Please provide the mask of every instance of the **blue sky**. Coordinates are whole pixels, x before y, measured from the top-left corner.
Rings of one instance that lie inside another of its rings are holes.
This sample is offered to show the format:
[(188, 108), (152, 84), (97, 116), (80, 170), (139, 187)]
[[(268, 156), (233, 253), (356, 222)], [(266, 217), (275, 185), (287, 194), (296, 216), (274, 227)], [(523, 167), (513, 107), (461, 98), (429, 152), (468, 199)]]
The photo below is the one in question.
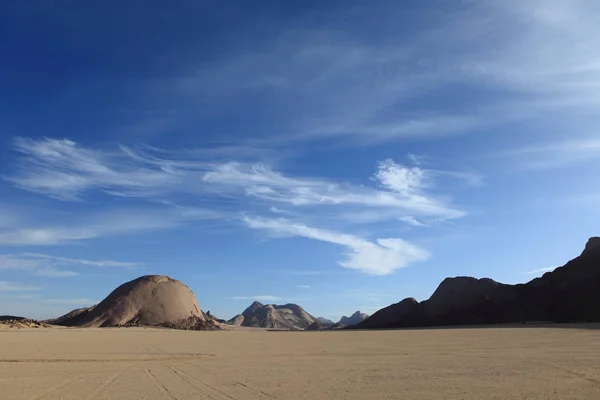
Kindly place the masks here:
[(472, 275), (512, 283), (527, 281), (579, 254), (587, 238), (599, 234), (600, 108), (600, 3), (591, 0), (501, 1), (261, 2), (260, 6), (246, 2), (79, 1), (1, 1), (0, 15), (0, 312), (45, 319), (100, 300), (120, 283), (144, 274), (165, 274), (184, 281), (195, 292), (202, 308), (227, 319), (240, 312), (254, 299), (269, 303), (297, 302), (314, 315), (335, 319), (359, 309), (369, 313), (407, 297), (426, 299), (445, 276)]

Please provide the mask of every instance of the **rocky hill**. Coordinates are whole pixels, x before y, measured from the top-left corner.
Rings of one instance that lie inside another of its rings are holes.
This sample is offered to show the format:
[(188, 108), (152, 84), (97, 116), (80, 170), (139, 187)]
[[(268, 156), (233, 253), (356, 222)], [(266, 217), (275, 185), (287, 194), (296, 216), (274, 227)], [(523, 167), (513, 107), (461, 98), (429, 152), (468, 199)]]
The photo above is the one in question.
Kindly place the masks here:
[(590, 238), (582, 254), (565, 265), (543, 275), (525, 284), (511, 285), (502, 284), (489, 279), (478, 279), (470, 277), (446, 278), (429, 299), (419, 303), (415, 299), (409, 298), (380, 310), (355, 327), (361, 329), (472, 324), (520, 323), (530, 321), (567, 322), (600, 322), (600, 238)]
[(359, 311), (357, 311), (349, 317), (345, 316), (342, 316), (342, 317), (338, 323), (339, 325), (346, 326), (354, 326), (368, 318), (368, 315)]
[(255, 301), (241, 314), (237, 315), (228, 322), (231, 324), (241, 326), (270, 328), (275, 329), (305, 329), (315, 322), (316, 318), (309, 314), (299, 306), (294, 304), (278, 305), (269, 304), (265, 305), (259, 302)]
[(334, 322), (331, 320), (323, 317), (317, 317), (316, 320), (322, 323), (327, 324), (332, 324), (333, 326)]
[(338, 329), (337, 324), (334, 323), (328, 320), (326, 321), (321, 320), (317, 319), (309, 326), (304, 330), (311, 331), (325, 330), (329, 330)]
[(51, 326), (41, 321), (30, 319), (24, 317), (5, 315), (0, 315), (0, 326), (11, 328), (46, 328)]
[(207, 321), (200, 309), (194, 295), (188, 287), (181, 282), (166, 276), (148, 275), (135, 279), (120, 286), (111, 293), (101, 302), (95, 306), (75, 310), (63, 316), (46, 322), (56, 325), (90, 327), (141, 326), (160, 326), (179, 329), (217, 329), (217, 325), (212, 319)]

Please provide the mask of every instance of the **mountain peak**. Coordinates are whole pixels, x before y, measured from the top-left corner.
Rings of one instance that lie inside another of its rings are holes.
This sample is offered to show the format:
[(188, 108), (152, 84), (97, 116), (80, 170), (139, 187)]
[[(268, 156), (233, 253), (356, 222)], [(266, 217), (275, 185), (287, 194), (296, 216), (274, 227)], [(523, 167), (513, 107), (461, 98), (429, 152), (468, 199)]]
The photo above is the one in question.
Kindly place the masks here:
[(352, 326), (357, 324), (368, 318), (368, 315), (359, 311), (357, 311), (349, 317), (344, 316), (340, 319), (339, 324), (346, 326)]
[(593, 237), (588, 240), (588, 241), (582, 254), (582, 255), (586, 255), (600, 251), (600, 237)]
[(295, 304), (278, 305), (270, 304), (265, 305), (255, 300), (242, 314), (233, 318), (230, 322), (235, 325), (281, 329), (304, 329), (311, 325), (316, 319), (301, 308), (301, 307)]
[(255, 301), (247, 308), (246, 308), (242, 314), (247, 315), (247, 314), (251, 314), (258, 310), (259, 309), (264, 307), (265, 306), (261, 303), (257, 301)]

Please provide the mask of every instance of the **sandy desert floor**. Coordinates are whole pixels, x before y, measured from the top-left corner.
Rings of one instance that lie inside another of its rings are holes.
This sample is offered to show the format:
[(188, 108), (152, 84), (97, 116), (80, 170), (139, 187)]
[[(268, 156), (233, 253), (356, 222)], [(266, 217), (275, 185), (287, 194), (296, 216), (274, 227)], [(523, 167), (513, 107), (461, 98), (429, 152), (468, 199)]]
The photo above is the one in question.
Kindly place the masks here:
[(496, 328), (322, 332), (276, 332), (246, 330), (222, 332), (193, 332), (135, 328), (109, 329), (0, 329), (0, 399), (7, 399), (273, 399), (596, 399), (600, 399), (600, 330), (579, 328)]

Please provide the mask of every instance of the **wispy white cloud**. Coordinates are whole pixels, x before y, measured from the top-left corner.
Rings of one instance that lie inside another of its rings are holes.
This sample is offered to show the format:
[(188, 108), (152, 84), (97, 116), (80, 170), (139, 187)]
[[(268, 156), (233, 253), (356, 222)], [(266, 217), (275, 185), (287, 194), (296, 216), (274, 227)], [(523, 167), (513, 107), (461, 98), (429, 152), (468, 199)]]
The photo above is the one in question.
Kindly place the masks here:
[(13, 270), (31, 273), (35, 275), (58, 278), (77, 276), (78, 272), (73, 271), (60, 268), (60, 266), (46, 260), (32, 258), (23, 255), (3, 254), (0, 257), (0, 270)]
[[(273, 93), (273, 101), (286, 101), (286, 132), (298, 132), (297, 137), (308, 138), (346, 136), (344, 143), (353, 142), (347, 138), (363, 138), (361, 145), (379, 143), (383, 140), (432, 137), (469, 132), (504, 119), (521, 118), (554, 117), (548, 113), (553, 110), (561, 113), (593, 111), (600, 105), (600, 58), (596, 49), (600, 36), (599, 5), (593, 0), (548, 0), (542, 4), (534, 2), (482, 0), (462, 2), (460, 7), (445, 4), (425, 9), (414, 8), (415, 15), (400, 3), (393, 2), (377, 7), (365, 6), (346, 10), (344, 26), (315, 27), (311, 20), (310, 29), (295, 28), (274, 34), (272, 41), (261, 40), (255, 49), (245, 42), (245, 48), (216, 63), (206, 64), (179, 82), (187, 93), (208, 92), (210, 96), (229, 99), (247, 91), (260, 90), (261, 98)], [(478, 102), (461, 101), (443, 108), (443, 112), (431, 105), (444, 90), (454, 91), (462, 84), (468, 93), (477, 93)], [(407, 19), (415, 18), (421, 20), (420, 29), (407, 32), (397, 20), (400, 13)], [(367, 31), (373, 21), (387, 34), (379, 36)]]
[(546, 141), (527, 146), (522, 146), (515, 149), (510, 149), (489, 154), (489, 157), (494, 158), (510, 160), (512, 164), (521, 169), (527, 169), (540, 170), (556, 168), (571, 164), (600, 160), (600, 139), (594, 138), (578, 138), (560, 141)]
[(38, 287), (37, 286), (29, 285), (13, 282), (4, 281), (0, 281), (0, 292), (23, 292), (36, 291), (42, 289)]
[(110, 260), (92, 260), (78, 259), (63, 257), (59, 257), (50, 255), (34, 253), (23, 253), (24, 257), (39, 258), (53, 260), (60, 262), (68, 263), (73, 264), (79, 264), (87, 266), (102, 267), (134, 268), (144, 264), (137, 262), (125, 262)]
[(279, 214), (291, 214), (287, 211), (283, 210), (276, 207), (270, 207), (269, 209), (272, 213)]
[[(173, 228), (193, 221), (218, 218), (221, 214), (202, 209), (190, 208), (177, 208), (170, 206), (151, 206), (134, 209), (115, 209), (104, 212), (81, 215), (65, 215), (58, 220), (54, 219), (48, 222), (28, 221), (27, 226), (16, 226), (0, 229), (0, 245), (23, 246), (45, 246), (66, 244), (103, 237), (138, 233)], [(39, 219), (43, 221), (47, 218), (42, 215)]]
[(249, 50), (234, 55), (222, 63), (209, 65), (192, 76), (182, 79), (181, 84), (187, 91), (199, 88), (215, 97), (223, 98), (258, 89), (268, 93), (286, 93), (286, 103), (290, 112), (286, 116), (288, 133), (279, 140), (308, 139), (336, 136), (350, 136), (357, 139), (368, 138), (370, 144), (386, 140), (411, 137), (437, 136), (461, 132), (471, 127), (476, 118), (472, 116), (441, 115), (425, 116), (413, 115), (403, 118), (387, 118), (374, 120), (382, 111), (400, 101), (415, 97), (415, 92), (424, 91), (432, 87), (431, 73), (414, 67), (414, 49), (395, 43), (391, 45), (371, 45), (335, 35), (330, 31), (313, 30), (284, 32), (271, 43), (261, 43), (262, 52)]
[(314, 276), (331, 275), (334, 271), (324, 270), (298, 269), (300, 270), (278, 270), (278, 272), (280, 272), (296, 276)]
[(296, 287), (303, 289), (309, 289), (312, 287), (309, 285), (299, 285)]
[(265, 230), (285, 235), (300, 237), (336, 244), (347, 248), (346, 260), (339, 262), (341, 266), (374, 275), (384, 275), (392, 273), (396, 269), (404, 267), (411, 263), (426, 260), (429, 256), (427, 251), (413, 244), (398, 238), (381, 238), (373, 242), (348, 234), (311, 227), (282, 218), (277, 219), (257, 218), (243, 216), (244, 223), (251, 228)]
[(407, 167), (397, 164), (391, 160), (380, 162), (373, 179), (382, 188), (378, 189), (348, 184), (343, 184), (317, 179), (287, 177), (263, 165), (250, 165), (235, 163), (220, 165), (203, 176), (204, 181), (214, 184), (214, 190), (220, 190), (223, 195), (235, 195), (243, 192), (246, 196), (268, 202), (282, 203), (297, 206), (334, 206), (375, 207), (388, 210), (397, 210), (401, 213), (409, 212), (419, 215), (433, 216), (441, 218), (458, 218), (466, 215), (465, 211), (454, 208), (444, 200), (426, 194), (426, 189), (433, 186), (433, 178), (428, 172), (417, 167)]
[(97, 232), (83, 228), (27, 228), (25, 229), (19, 229), (0, 232), (0, 244), (7, 245), (52, 245), (80, 240), (95, 238), (99, 236)]
[(373, 178), (379, 182), (381, 186), (393, 192), (396, 192), (410, 198), (415, 196), (422, 190), (425, 179), (425, 171), (418, 167), (408, 168), (397, 164), (392, 160), (386, 160), (379, 163), (379, 167)]
[[(479, 50), (468, 55), (464, 67), (465, 73), (487, 79), (491, 85), (499, 85), (527, 94), (544, 95), (548, 104), (557, 107), (570, 105), (584, 106), (597, 105), (600, 100), (596, 90), (600, 80), (600, 56), (593, 50), (600, 35), (597, 15), (600, 10), (597, 3), (592, 0), (576, 0), (568, 2), (553, 0), (542, 4), (512, 0), (501, 2), (489, 0), (468, 8), (458, 15), (447, 27), (455, 31), (466, 33), (473, 24), (460, 26), (463, 18), (476, 16), (482, 36), (473, 35), (471, 41), (466, 43)], [(494, 46), (490, 47), (485, 39), (494, 39)]]
[(557, 268), (555, 267), (551, 267), (547, 268), (545, 268), (529, 271), (521, 273), (523, 274), (536, 274), (548, 272), (552, 271)]
[(38, 267), (34, 272), (35, 275), (54, 278), (66, 278), (75, 276), (79, 275), (79, 272), (74, 272), (76, 271), (58, 269), (57, 267), (50, 266)]
[(75, 306), (73, 307), (82, 306), (80, 307), (91, 306), (100, 302), (97, 300), (86, 298), (53, 298), (51, 299), (43, 299), (43, 301), (50, 304), (64, 305)]
[(430, 226), (418, 220), (411, 216), (403, 216), (405, 217), (400, 217), (400, 219), (401, 221), (413, 226), (418, 227), (428, 227)]
[(58, 278), (62, 278), (71, 277), (79, 274), (79, 272), (64, 268), (71, 268), (78, 265), (97, 267), (108, 267), (133, 268), (142, 265), (141, 263), (123, 262), (108, 260), (97, 261), (53, 256), (43, 254), (24, 253), (20, 254), (0, 254), (0, 270), (4, 270), (8, 269), (27, 272), (40, 276)]
[[(149, 193), (159, 193), (167, 188), (174, 188), (182, 184), (186, 175), (179, 170), (180, 164), (144, 156), (124, 147), (118, 152), (105, 152), (82, 147), (73, 141), (66, 139), (43, 139), (15, 138), (14, 148), (23, 155), (19, 174), (7, 178), (19, 187), (44, 194), (62, 200), (73, 200), (79, 198), (83, 192), (94, 189), (122, 196), (143, 196)], [(196, 167), (194, 163), (185, 164), (185, 168), (192, 169)]]
[(461, 180), (470, 186), (481, 186), (484, 182), (484, 177), (479, 173), (467, 171), (457, 171), (443, 170), (431, 169), (426, 172), (437, 179), (453, 178), (454, 179)]
[[(162, 158), (124, 148), (115, 153), (88, 149), (68, 140), (42, 139), (38, 140), (19, 138), (16, 143), (17, 149), (23, 154), (17, 174), (7, 178), (22, 188), (64, 200), (77, 199), (87, 191), (102, 191), (114, 196), (138, 197), (168, 206), (173, 215), (158, 224), (173, 223), (175, 219), (205, 219), (222, 217), (223, 211), (176, 206), (165, 198), (184, 193), (205, 198), (246, 198), (262, 206), (266, 205), (275, 213), (287, 213), (274, 205), (285, 204), (297, 207), (324, 206), (334, 207), (376, 208), (384, 215), (397, 211), (392, 220), (407, 214), (447, 219), (463, 217), (466, 212), (453, 206), (446, 195), (442, 198), (432, 195), (429, 191), (438, 179), (465, 179), (459, 172), (431, 170), (401, 165), (391, 160), (380, 161), (372, 180), (379, 188), (331, 181), (323, 179), (287, 176), (263, 164), (233, 162), (210, 164), (200, 160), (182, 160)], [(87, 224), (78, 230), (51, 228), (24, 229), (2, 234), (0, 230), (0, 242), (13, 243), (28, 242), (53, 244), (61, 241), (86, 239), (99, 236), (98, 230)], [(142, 218), (135, 224), (119, 224), (121, 230), (145, 222), (150, 223), (154, 219)], [(246, 199), (243, 204), (251, 206)], [(130, 221), (135, 215), (126, 217)]]
[(274, 301), (281, 300), (281, 298), (277, 296), (267, 295), (258, 295), (256, 296), (237, 296), (232, 299), (237, 300), (246, 300), (265, 301)]

